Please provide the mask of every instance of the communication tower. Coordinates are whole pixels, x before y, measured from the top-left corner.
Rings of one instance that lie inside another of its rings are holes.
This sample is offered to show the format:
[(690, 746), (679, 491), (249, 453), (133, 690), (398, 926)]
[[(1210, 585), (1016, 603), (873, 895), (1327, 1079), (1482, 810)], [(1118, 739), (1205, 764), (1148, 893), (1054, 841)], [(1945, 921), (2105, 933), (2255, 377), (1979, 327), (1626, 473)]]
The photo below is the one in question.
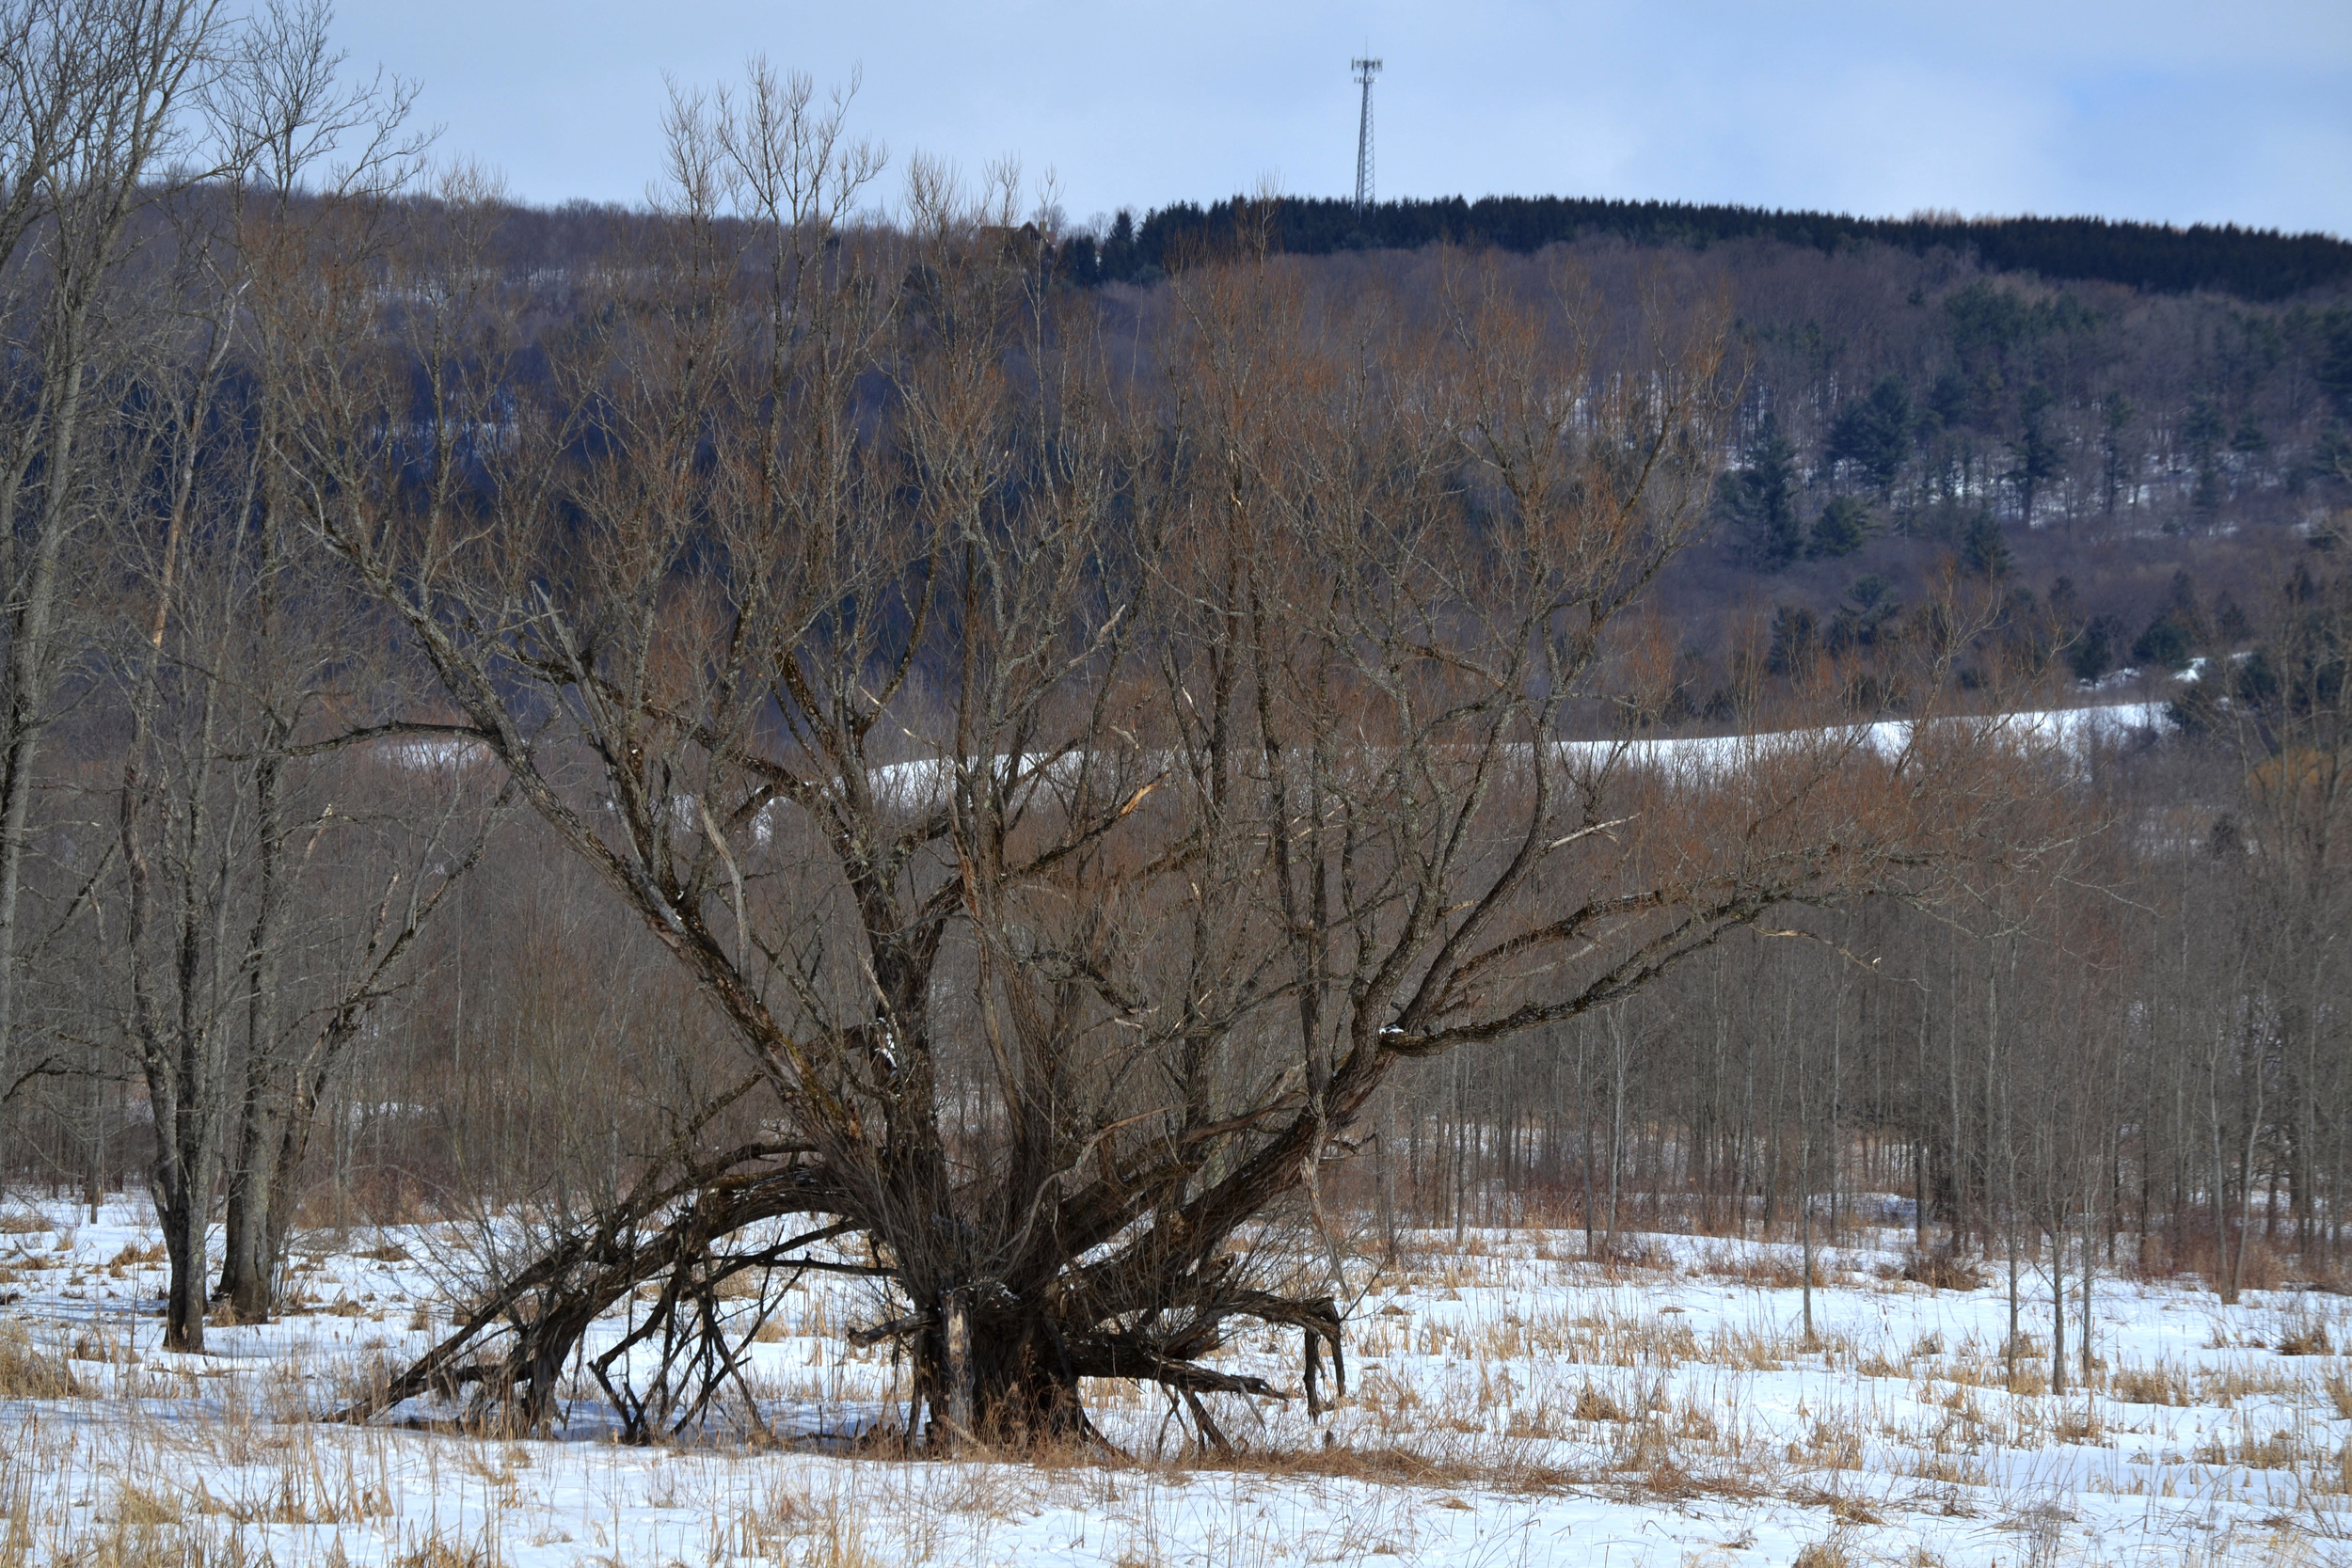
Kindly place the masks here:
[(1361, 85), (1361, 102), (1354, 209), (1359, 215), (1374, 200), (1373, 81), (1384, 66), (1380, 58), (1357, 57), (1351, 61), (1352, 78)]

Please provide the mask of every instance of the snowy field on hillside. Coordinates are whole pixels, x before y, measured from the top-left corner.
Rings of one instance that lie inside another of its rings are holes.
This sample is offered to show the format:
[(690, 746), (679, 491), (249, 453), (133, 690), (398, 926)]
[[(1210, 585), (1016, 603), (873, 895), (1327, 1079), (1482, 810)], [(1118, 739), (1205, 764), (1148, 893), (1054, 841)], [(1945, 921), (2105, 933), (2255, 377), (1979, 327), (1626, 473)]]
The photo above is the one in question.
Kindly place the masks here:
[[(2260, 1291), (2227, 1308), (2191, 1280), (2096, 1282), (2093, 1392), (2046, 1393), (2047, 1282), (2028, 1270), (2021, 1362), (2006, 1359), (2006, 1275), (1972, 1291), (1934, 1290), (1900, 1277), (1907, 1231), (1849, 1230), (1822, 1258), (1814, 1343), (1803, 1339), (1793, 1246), (1692, 1237), (1641, 1237), (1637, 1262), (1588, 1263), (1580, 1232), (1420, 1232), (1369, 1287), (1349, 1321), (1347, 1401), (1318, 1424), (1299, 1402), (1217, 1405), (1240, 1453), (1229, 1460), (1185, 1450), (1156, 1393), (1091, 1386), (1091, 1414), (1127, 1458), (1077, 1449), (1041, 1460), (912, 1460), (858, 1449), (858, 1434), (889, 1424), (906, 1387), (887, 1348), (851, 1349), (847, 1333), (882, 1315), (862, 1283), (804, 1276), (750, 1348), (751, 1386), (766, 1433), (731, 1419), (692, 1443), (625, 1448), (584, 1375), (558, 1432), (531, 1442), (464, 1433), (415, 1405), (363, 1430), (315, 1418), (446, 1330), (463, 1235), (432, 1226), (306, 1234), (295, 1251), (296, 1308), (267, 1328), (213, 1326), (201, 1358), (160, 1350), (161, 1248), (144, 1206), (112, 1205), (98, 1219), (61, 1204), (0, 1212), (0, 1562), (462, 1564), (1104, 1564), (1122, 1568), (1316, 1563), (1701, 1565), (2352, 1563), (2352, 1380), (2337, 1352), (2352, 1341), (2352, 1305), (2319, 1291)], [(1249, 1335), (1225, 1359), (1295, 1388), (1297, 1335)]]

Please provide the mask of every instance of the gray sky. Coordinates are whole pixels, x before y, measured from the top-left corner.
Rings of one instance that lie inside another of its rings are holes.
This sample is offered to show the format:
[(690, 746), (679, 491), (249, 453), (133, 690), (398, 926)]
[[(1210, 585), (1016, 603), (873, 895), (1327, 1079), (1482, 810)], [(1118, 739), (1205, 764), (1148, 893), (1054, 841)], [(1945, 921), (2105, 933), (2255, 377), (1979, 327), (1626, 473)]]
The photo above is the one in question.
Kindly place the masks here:
[(1663, 0), (1611, 7), (1580, 0), (1457, 0), (1448, 5), (1281, 0), (1020, 0), (986, 6), (930, 0), (342, 0), (337, 30), (355, 65), (380, 64), (422, 83), (421, 115), (444, 126), (441, 151), (479, 158), (526, 200), (641, 199), (658, 169), (664, 72), (689, 87), (732, 80), (754, 53), (829, 84), (864, 71), (853, 120), (891, 150), (891, 194), (912, 150), (946, 156), (969, 175), (1011, 153), (1035, 183), (1052, 171), (1071, 216), (1231, 195), (1270, 176), (1286, 194), (1343, 196), (1352, 189), (1357, 104), (1346, 61), (1366, 48), (1388, 62), (1375, 92), (1379, 196), (1554, 194), (1716, 201), (1899, 215), (1922, 208), (2244, 223), (2352, 235), (2352, 0), (1948, 0), (1933, 5)]

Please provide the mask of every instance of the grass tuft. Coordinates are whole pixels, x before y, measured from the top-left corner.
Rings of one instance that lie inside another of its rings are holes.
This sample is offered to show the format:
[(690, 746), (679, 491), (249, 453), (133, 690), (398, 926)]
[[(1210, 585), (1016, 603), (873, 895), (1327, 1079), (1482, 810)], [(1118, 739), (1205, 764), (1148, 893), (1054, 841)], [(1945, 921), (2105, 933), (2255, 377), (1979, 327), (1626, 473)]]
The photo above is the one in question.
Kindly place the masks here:
[(0, 1324), (0, 1400), (56, 1400), (87, 1397), (89, 1391), (72, 1371), (65, 1358), (36, 1346), (28, 1334), (20, 1324)]

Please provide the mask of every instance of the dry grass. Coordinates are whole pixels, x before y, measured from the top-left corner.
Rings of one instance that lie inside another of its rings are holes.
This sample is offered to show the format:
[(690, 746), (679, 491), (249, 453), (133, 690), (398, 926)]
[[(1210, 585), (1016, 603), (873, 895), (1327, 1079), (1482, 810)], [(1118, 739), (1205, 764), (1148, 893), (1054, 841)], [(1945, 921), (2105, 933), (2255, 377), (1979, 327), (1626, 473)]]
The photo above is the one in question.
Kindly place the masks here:
[(2242, 1359), (2197, 1370), (2190, 1402), (2232, 1409), (2245, 1400), (2270, 1397), (2293, 1400), (2300, 1398), (2308, 1386), (2306, 1374), (2297, 1369), (2282, 1368), (2273, 1362)]
[(436, 1529), (428, 1537), (391, 1559), (392, 1568), (501, 1568), (501, 1560), (491, 1547), (480, 1542), (469, 1543)]
[(2196, 1448), (2194, 1457), (2198, 1463), (2215, 1466), (2236, 1465), (2251, 1470), (2294, 1469), (2307, 1457), (2307, 1446), (2292, 1429), (2279, 1428), (2258, 1433), (2243, 1422), (2235, 1424), (2235, 1431), (2225, 1428)]
[(2051, 1423), (2050, 1430), (2054, 1438), (2062, 1443), (2097, 1446), (2106, 1436), (2106, 1428), (2095, 1400), (2086, 1400), (2081, 1406), (2061, 1410)]
[(37, 1346), (21, 1324), (0, 1323), (0, 1400), (56, 1400), (87, 1397), (89, 1390), (72, 1372), (65, 1357)]
[(1422, 1488), (1469, 1488), (1520, 1495), (1558, 1492), (1595, 1480), (1590, 1473), (1534, 1459), (1523, 1444), (1496, 1443), (1480, 1445), (1386, 1446), (1248, 1449), (1231, 1455), (1192, 1455), (1184, 1465), (1164, 1472), (1168, 1478), (1234, 1472), (1265, 1476), (1314, 1477)]
[(1836, 1534), (1829, 1538), (1805, 1544), (1792, 1560), (1792, 1568), (1854, 1568), (1855, 1560), (1847, 1545)]
[[(1785, 1290), (1800, 1289), (1805, 1284), (1801, 1261), (1785, 1257), (1776, 1250), (1741, 1247), (1714, 1247), (1703, 1253), (1696, 1271), (1708, 1277), (1763, 1289)], [(1821, 1283), (1817, 1266), (1816, 1284)]]
[(1623, 1421), (1628, 1418), (1626, 1411), (1607, 1393), (1587, 1382), (1578, 1392), (1572, 1412), (1573, 1418), (1581, 1422)]
[(2328, 1335), (2325, 1323), (2312, 1322), (2292, 1327), (2282, 1335), (2277, 1346), (2278, 1354), (2288, 1356), (2332, 1354)]
[(1986, 1279), (1979, 1268), (1971, 1260), (1955, 1253), (1913, 1251), (1905, 1259), (1901, 1269), (1901, 1278), (1937, 1290), (1971, 1291), (1984, 1287)]
[(2120, 1368), (2113, 1372), (2110, 1382), (2110, 1392), (2115, 1399), (2125, 1403), (2170, 1406), (2185, 1406), (2191, 1401), (2189, 1380), (2178, 1368), (2161, 1361), (2153, 1366)]
[[(2142, 1279), (2159, 1279), (2192, 1274), (2210, 1291), (2221, 1291), (2229, 1272), (2222, 1266), (2210, 1223), (2188, 1227), (2174, 1234), (2154, 1236), (2142, 1249), (2137, 1273)], [(2247, 1236), (2233, 1242), (2233, 1251), (2242, 1244), (2244, 1257), (2238, 1265), (2239, 1287), (2247, 1291), (2267, 1291), (2279, 1289), (2287, 1275), (2287, 1260), (2259, 1236)]]

